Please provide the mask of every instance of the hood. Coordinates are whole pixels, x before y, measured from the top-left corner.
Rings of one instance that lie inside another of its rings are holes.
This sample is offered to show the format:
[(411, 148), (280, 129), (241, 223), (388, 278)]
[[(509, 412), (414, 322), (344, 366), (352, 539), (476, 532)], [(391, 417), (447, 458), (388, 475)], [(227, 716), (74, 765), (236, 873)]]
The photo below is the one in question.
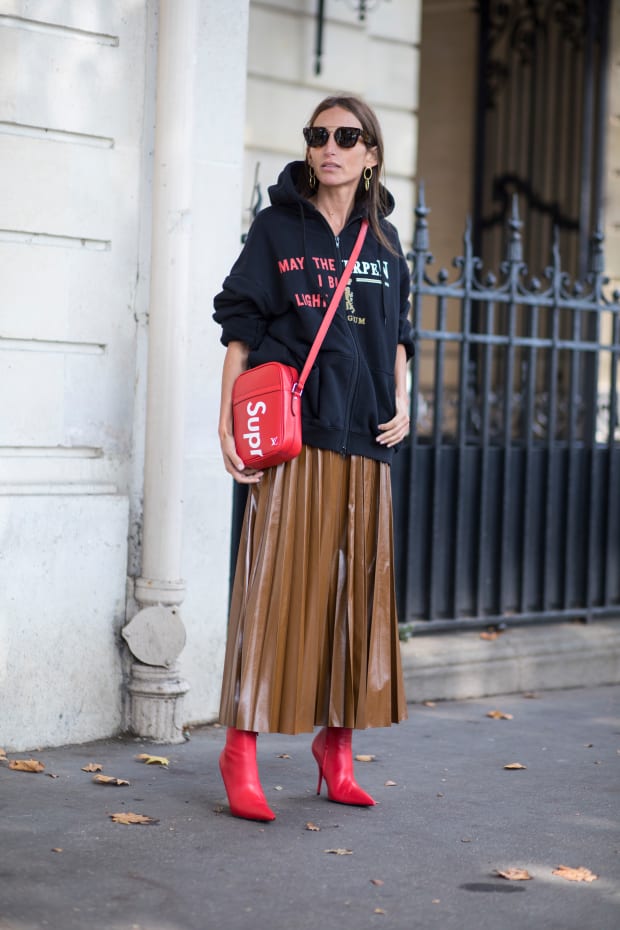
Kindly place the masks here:
[[(268, 191), (271, 203), (275, 206), (288, 206), (301, 207), (308, 212), (314, 212), (315, 208), (312, 203), (301, 196), (298, 190), (298, 184), (301, 178), (301, 174), (305, 169), (305, 163), (301, 161), (295, 161), (286, 165), (280, 174), (277, 183), (269, 187)], [(394, 199), (390, 192), (381, 184), (382, 200), (385, 207), (381, 214), (382, 217), (390, 216), (394, 208)]]

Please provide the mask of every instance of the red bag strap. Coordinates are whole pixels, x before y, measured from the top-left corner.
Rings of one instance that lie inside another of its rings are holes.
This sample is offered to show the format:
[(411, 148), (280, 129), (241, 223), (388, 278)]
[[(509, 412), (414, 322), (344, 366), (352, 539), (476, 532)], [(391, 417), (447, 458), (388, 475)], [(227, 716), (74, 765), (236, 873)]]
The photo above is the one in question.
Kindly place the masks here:
[(345, 288), (350, 277), (362, 247), (368, 227), (368, 220), (364, 218), (361, 223), (360, 230), (343, 274), (339, 280), (338, 284), (315, 338), (299, 378), (293, 388), (293, 393), (301, 397), (307, 378), (315, 361), (327, 331), (337, 310)]

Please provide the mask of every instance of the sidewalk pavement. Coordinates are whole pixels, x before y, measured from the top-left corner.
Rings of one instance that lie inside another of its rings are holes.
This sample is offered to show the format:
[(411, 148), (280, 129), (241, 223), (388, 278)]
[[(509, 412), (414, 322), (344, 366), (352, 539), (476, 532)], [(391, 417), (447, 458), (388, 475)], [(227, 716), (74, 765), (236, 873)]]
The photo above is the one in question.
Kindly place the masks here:
[[(278, 816), (274, 823), (258, 824), (230, 817), (217, 765), (225, 731), (216, 727), (195, 728), (186, 744), (164, 747), (128, 738), (7, 756), (11, 759), (35, 757), (46, 765), (42, 774), (21, 773), (0, 764), (0, 930), (318, 930), (616, 930), (620, 925), (620, 686), (610, 686), (411, 706), (409, 720), (399, 727), (355, 733), (354, 753), (376, 757), (356, 764), (357, 779), (379, 802), (371, 810), (342, 806), (315, 795), (317, 769), (309, 751), (310, 737), (269, 735), (259, 738), (259, 764), (266, 797)], [(104, 774), (131, 781), (129, 786), (99, 785), (82, 768), (90, 763), (102, 764)], [(599, 878), (579, 883), (553, 874), (559, 865), (587, 868)], [(135, 812), (158, 820), (153, 826), (113, 823), (110, 813)], [(532, 880), (513, 881), (498, 877), (495, 870), (528, 869)], [(141, 752), (169, 758), (168, 767), (136, 761)], [(513, 719), (493, 719), (486, 714), (497, 709)], [(508, 763), (522, 763), (524, 769), (506, 770)]]

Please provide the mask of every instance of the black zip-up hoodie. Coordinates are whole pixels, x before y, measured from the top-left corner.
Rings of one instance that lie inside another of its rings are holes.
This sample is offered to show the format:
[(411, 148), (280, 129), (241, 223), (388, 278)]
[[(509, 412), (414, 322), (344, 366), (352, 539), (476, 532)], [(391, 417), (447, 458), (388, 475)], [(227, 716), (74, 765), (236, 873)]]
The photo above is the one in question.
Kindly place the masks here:
[[(292, 162), (282, 171), (277, 184), (268, 189), (272, 205), (256, 215), (241, 253), (214, 302), (214, 318), (222, 327), (222, 344), (238, 339), (250, 347), (249, 368), (272, 360), (292, 365), (300, 372), (359, 231), (362, 213), (355, 211), (337, 238), (320, 212), (298, 193), (295, 182), (304, 162)], [(393, 451), (377, 443), (378, 424), (389, 421), (395, 414), (394, 371), (397, 343), (404, 344), (409, 358), (413, 351), (412, 332), (409, 320), (409, 271), (395, 228), (382, 216), (381, 227), (396, 254), (381, 245), (370, 227), (344, 296), (330, 326), (302, 396), (302, 431), (305, 444), (346, 454), (357, 454), (390, 463)], [(393, 210), (393, 200), (388, 193), (389, 211)]]

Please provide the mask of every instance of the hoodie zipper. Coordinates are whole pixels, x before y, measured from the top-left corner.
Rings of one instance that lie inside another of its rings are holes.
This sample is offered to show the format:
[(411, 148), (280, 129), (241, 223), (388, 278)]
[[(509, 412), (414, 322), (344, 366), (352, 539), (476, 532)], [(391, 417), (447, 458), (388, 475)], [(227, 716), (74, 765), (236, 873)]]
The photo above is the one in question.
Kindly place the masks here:
[[(356, 389), (359, 372), (359, 351), (357, 341), (353, 336), (353, 334), (349, 332), (350, 337), (355, 351), (354, 358), (353, 375), (351, 379), (347, 398), (343, 436), (343, 441), (341, 445), (341, 454), (346, 455), (348, 451), (347, 441), (349, 434), (354, 395)], [(336, 235), (334, 238), (336, 247), (337, 266), (341, 269), (342, 274), (344, 270), (340, 250), (340, 236)]]

